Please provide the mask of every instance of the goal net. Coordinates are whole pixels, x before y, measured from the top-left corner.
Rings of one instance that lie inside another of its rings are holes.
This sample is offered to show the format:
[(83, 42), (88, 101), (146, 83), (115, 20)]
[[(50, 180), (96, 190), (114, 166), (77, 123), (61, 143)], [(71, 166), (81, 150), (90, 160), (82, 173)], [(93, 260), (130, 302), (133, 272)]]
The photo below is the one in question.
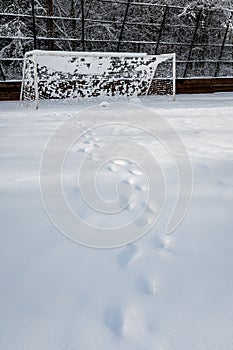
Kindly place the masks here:
[(153, 95), (168, 95), (175, 96), (175, 54), (152, 55), (133, 53), (80, 52), (45, 51), (35, 50), (25, 54), (23, 70), (23, 75), (21, 93), (21, 100), (35, 100), (37, 105), (39, 100), (48, 99), (57, 99), (72, 98), (85, 99), (103, 97), (113, 97)]

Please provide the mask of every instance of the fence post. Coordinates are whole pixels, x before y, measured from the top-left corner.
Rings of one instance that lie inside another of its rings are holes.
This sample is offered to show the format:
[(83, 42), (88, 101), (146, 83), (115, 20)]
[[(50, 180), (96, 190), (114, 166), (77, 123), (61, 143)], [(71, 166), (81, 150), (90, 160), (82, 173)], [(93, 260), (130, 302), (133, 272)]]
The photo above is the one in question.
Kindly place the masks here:
[(33, 48), (34, 50), (37, 49), (37, 42), (36, 27), (35, 12), (35, 5), (34, 0), (31, 0), (32, 15), (32, 19), (33, 23), (32, 21), (33, 38)]
[(85, 51), (85, 7), (84, 0), (81, 0), (81, 20), (82, 34), (81, 32), (82, 37), (81, 42), (82, 40), (82, 51)]
[(48, 41), (48, 50), (54, 50), (55, 48), (55, 41), (51, 39), (54, 39), (54, 21), (53, 17), (54, 13), (54, 6), (53, 1), (55, 0), (47, 0), (47, 6), (48, 16), (49, 16), (47, 24), (48, 28), (48, 34), (50, 38), (52, 38), (49, 40)]
[(128, 12), (130, 4), (130, 0), (128, 0), (128, 3), (127, 1), (125, 12), (123, 21), (119, 37), (117, 47), (117, 52), (119, 52), (120, 48), (121, 40), (122, 42), (123, 33), (126, 21), (128, 14)]
[(196, 25), (193, 37), (191, 43), (188, 56), (184, 72), (183, 77), (184, 78), (185, 78), (187, 73), (188, 67), (189, 62), (191, 57), (192, 51), (196, 37), (197, 32), (199, 25), (202, 13), (202, 9), (201, 9), (198, 14), (197, 19)]
[[(71, 34), (76, 36), (77, 27), (77, 23), (75, 19), (73, 19), (71, 23), (72, 32), (73, 33)], [(71, 6), (70, 13), (70, 17), (76, 17), (75, 13), (76, 15), (74, 0), (71, 0)], [(72, 41), (71, 44), (72, 51), (75, 51), (77, 45), (76, 41)]]
[(220, 67), (220, 61), (222, 57), (225, 44), (227, 36), (228, 30), (229, 30), (230, 22), (228, 22), (224, 36), (221, 47), (220, 53), (218, 58), (217, 67), (216, 65), (215, 75), (213, 76), (217, 77), (219, 73)]
[(1, 61), (0, 64), (0, 72), (2, 76), (4, 82), (5, 80), (6, 82), (6, 77), (3, 71)]
[(155, 55), (157, 55), (159, 45), (162, 34), (162, 32), (165, 26), (165, 22), (167, 13), (169, 9), (169, 7), (167, 4), (164, 11), (162, 22), (159, 30), (159, 35), (158, 37), (156, 46), (155, 51)]

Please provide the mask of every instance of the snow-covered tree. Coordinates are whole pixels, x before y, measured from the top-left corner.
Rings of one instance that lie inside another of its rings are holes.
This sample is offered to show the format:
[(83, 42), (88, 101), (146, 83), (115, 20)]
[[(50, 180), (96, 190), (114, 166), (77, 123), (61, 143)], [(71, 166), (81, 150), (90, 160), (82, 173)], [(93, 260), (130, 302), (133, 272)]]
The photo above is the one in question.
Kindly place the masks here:
[[(190, 60), (194, 62), (189, 65), (190, 74), (207, 74), (207, 64), (202, 62), (212, 59), (222, 59), (230, 61), (232, 57), (232, 22), (233, 0), (179, 0), (178, 4), (176, 0), (138, 0), (136, 4), (132, 1), (125, 0), (124, 3), (116, 1), (86, 0), (34, 0), (36, 20), (36, 27), (37, 47), (41, 49), (62, 50), (81, 50), (112, 51), (142, 51), (152, 54), (157, 53), (176, 52), (178, 60), (185, 62), (178, 65), (178, 74), (182, 75), (187, 66), (186, 61)], [(0, 12), (7, 14), (1, 16), (0, 29), (0, 58), (22, 58), (25, 51), (33, 49), (33, 32), (31, 0), (17, 0), (13, 1), (5, 0), (0, 3)], [(11, 65), (17, 66), (18, 62), (12, 61)], [(199, 68), (195, 71), (195, 61)], [(84, 3), (84, 14), (81, 8)], [(228, 43), (223, 51), (224, 43)], [(86, 44), (83, 48), (83, 38)], [(231, 70), (231, 65), (227, 67)], [(213, 75), (213, 71), (208, 73)], [(6, 68), (10, 65), (9, 61)]]

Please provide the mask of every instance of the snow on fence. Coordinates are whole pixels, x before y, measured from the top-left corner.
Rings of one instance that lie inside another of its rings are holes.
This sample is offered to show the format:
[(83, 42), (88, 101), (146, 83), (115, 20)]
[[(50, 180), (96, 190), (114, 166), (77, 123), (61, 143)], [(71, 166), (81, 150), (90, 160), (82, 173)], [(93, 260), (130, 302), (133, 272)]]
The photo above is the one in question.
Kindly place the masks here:
[(138, 1), (118, 0), (113, 2), (104, 0), (79, 1), (73, 10), (69, 9), (69, 3), (61, 11), (58, 0), (54, 0), (51, 8), (25, 6), (25, 2), (13, 5), (11, 13), (4, 1), (0, 7), (0, 80), (10, 80), (21, 79), (23, 53), (34, 49), (70, 51), (106, 51), (145, 52), (149, 55), (162, 54), (169, 52), (176, 52), (177, 58), (177, 74), (178, 78), (189, 77), (233, 77), (233, 65), (232, 54), (233, 50), (232, 35), (232, 11), (225, 4), (217, 4), (210, 7), (206, 1), (205, 6), (192, 5), (184, 7), (180, 6), (161, 5), (145, 1)]

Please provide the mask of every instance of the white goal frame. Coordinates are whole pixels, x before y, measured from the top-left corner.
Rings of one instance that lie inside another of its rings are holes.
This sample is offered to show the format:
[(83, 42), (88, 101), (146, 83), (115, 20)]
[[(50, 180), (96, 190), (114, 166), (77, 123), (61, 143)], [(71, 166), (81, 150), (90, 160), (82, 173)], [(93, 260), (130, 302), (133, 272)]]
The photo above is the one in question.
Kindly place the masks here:
[[(168, 85), (160, 91), (166, 96), (166, 90), (169, 90), (170, 94), (175, 101), (176, 69), (176, 53), (157, 55), (148, 55), (144, 53), (88, 52), (79, 52), (47, 51), (35, 50), (26, 53), (24, 58), (23, 71), (20, 100), (34, 100), (37, 108), (41, 99), (83, 98), (98, 97), (114, 97), (148, 95), (152, 86), (153, 82), (156, 82), (155, 94), (159, 95), (158, 90), (161, 85)], [(159, 65), (165, 62), (169, 62), (169, 69), (163, 68), (161, 75), (156, 75)]]

